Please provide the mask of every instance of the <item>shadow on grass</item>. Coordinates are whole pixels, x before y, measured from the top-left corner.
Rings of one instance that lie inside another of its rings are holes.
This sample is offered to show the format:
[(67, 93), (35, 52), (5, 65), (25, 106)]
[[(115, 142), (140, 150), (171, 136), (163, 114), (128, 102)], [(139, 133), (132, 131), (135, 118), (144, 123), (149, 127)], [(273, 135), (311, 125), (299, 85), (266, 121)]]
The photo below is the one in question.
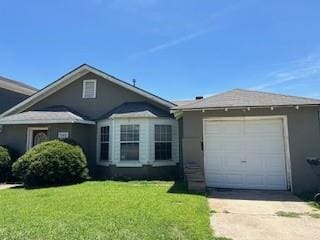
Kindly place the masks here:
[(12, 189), (16, 189), (23, 188), (27, 190), (33, 190), (46, 189), (60, 187), (66, 187), (81, 184), (89, 180), (85, 180), (83, 181), (76, 182), (70, 183), (57, 184), (47, 185), (24, 185), (11, 188)]
[(298, 194), (297, 196), (304, 201), (307, 202), (312, 205), (312, 206), (317, 208), (320, 209), (320, 202), (318, 202), (314, 201), (314, 198), (316, 194), (316, 192), (305, 192), (307, 193)]
[(200, 192), (194, 192), (188, 191), (187, 184), (182, 180), (178, 180), (176, 181), (175, 181), (171, 188), (168, 191), (168, 193), (179, 194), (198, 195), (205, 196), (205, 194)]

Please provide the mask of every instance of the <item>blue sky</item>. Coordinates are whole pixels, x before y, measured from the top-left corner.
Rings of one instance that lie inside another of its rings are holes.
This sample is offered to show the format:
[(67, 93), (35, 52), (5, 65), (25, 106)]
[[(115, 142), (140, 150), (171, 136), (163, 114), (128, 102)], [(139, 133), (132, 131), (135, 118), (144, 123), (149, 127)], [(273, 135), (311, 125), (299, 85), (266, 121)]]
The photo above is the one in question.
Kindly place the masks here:
[(2, 0), (0, 6), (0, 75), (26, 82), (40, 89), (82, 63), (87, 63), (129, 82), (135, 77), (138, 86), (168, 99), (188, 99), (200, 94), (206, 96), (235, 88), (243, 88), (320, 98), (320, 0), (267, 0), (201, 0), (122, 0), (34, 1)]

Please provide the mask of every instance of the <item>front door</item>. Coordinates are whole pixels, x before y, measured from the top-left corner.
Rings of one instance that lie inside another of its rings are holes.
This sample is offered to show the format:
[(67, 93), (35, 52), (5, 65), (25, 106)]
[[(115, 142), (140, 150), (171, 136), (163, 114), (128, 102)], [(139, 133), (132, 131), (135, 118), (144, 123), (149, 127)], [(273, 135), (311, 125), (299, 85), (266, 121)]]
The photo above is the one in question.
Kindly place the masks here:
[(49, 140), (48, 137), (48, 128), (46, 127), (31, 127), (27, 129), (27, 147), (26, 149), (28, 150), (34, 146), (41, 143)]
[(43, 142), (47, 141), (48, 139), (48, 130), (33, 130), (32, 137), (32, 147)]

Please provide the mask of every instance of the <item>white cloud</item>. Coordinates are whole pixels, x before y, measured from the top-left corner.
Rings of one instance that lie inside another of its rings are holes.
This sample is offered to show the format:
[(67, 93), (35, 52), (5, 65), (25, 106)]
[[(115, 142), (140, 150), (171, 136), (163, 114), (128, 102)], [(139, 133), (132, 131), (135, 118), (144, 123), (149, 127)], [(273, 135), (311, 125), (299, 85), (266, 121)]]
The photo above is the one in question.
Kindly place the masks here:
[[(295, 61), (290, 62), (288, 67), (271, 73), (267, 76), (263, 83), (252, 87), (249, 89), (258, 90), (263, 90), (272, 88), (282, 84), (295, 84), (296, 86), (300, 80), (299, 86), (304, 85), (309, 83), (300, 82), (303, 80), (314, 79), (320, 81), (320, 57), (315, 55), (310, 55), (305, 58)], [(284, 86), (288, 88), (288, 85)]]
[(156, 46), (140, 52), (133, 55), (130, 57), (136, 57), (144, 55), (150, 54), (166, 49), (180, 44), (187, 41), (194, 39), (203, 35), (209, 32), (212, 29), (208, 29), (200, 31), (192, 33), (191, 33), (182, 37), (178, 38), (162, 44), (160, 44)]
[[(243, 6), (243, 4), (233, 4), (211, 15), (207, 20), (207, 24), (204, 25), (208, 27), (198, 27), (198, 29), (200, 29), (185, 35), (168, 41), (155, 46), (132, 55), (129, 57), (137, 57), (150, 54), (164, 50), (181, 44), (183, 43), (202, 36), (218, 28), (219, 27), (220, 28), (223, 24), (223, 22), (218, 23), (217, 19), (219, 18), (228, 16), (231, 12), (233, 12), (238, 9), (238, 8)], [(158, 27), (157, 31), (161, 31)]]

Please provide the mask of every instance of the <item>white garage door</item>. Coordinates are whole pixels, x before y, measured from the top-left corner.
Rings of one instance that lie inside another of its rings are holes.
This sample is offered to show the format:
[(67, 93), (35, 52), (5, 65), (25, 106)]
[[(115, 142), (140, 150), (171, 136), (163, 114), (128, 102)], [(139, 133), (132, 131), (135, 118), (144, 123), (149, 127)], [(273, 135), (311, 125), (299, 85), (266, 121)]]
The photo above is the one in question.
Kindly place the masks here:
[(243, 119), (227, 120), (204, 120), (204, 146), (205, 174), (207, 186), (211, 187), (232, 188), (257, 189), (283, 190), (287, 189), (286, 173), (284, 136), (283, 123), (282, 119), (268, 119), (244, 118)]

